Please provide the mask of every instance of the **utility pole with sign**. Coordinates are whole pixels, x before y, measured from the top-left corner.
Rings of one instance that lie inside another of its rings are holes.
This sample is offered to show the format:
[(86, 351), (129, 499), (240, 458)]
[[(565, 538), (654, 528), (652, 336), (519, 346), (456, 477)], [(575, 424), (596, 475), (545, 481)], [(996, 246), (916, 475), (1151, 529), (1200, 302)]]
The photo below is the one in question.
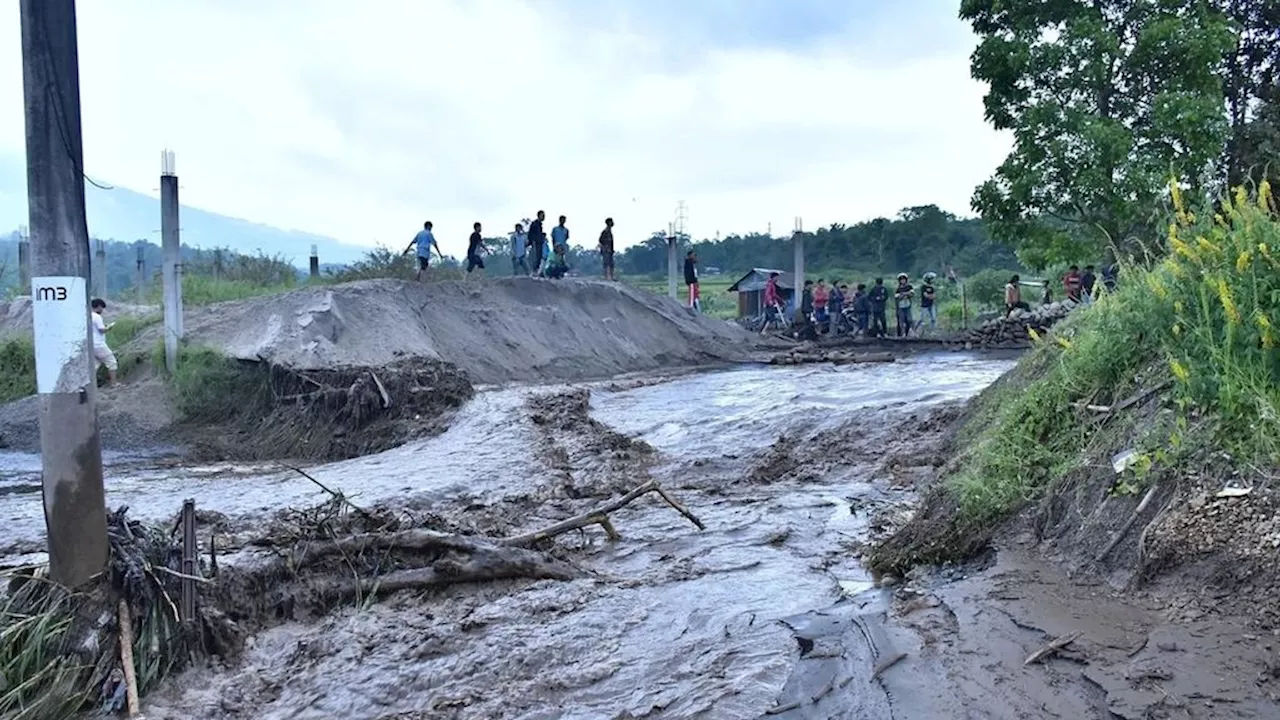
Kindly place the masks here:
[(102, 571), (109, 559), (101, 450), (96, 411), (96, 392), (88, 292), (90, 253), (85, 208), (75, 0), (20, 0), (32, 270), (31, 290), (41, 445), (43, 494), (52, 580), (70, 588), (81, 585)]

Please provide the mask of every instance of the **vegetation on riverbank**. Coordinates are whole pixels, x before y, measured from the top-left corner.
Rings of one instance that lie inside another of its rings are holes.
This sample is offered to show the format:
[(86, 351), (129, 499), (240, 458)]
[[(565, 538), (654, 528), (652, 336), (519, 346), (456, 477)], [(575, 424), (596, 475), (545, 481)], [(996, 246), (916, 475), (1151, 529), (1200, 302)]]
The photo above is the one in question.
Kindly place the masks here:
[[(998, 524), (1015, 512), (1046, 497), (1055, 486), (1126, 442), (1136, 453), (1128, 468), (1111, 481), (1111, 495), (1141, 494), (1157, 478), (1178, 479), (1189, 475), (1208, 447), (1227, 452), (1241, 466), (1262, 468), (1280, 465), (1280, 248), (1280, 227), (1268, 182), (1253, 195), (1239, 189), (1216, 207), (1197, 212), (1183, 205), (1179, 189), (1173, 190), (1174, 218), (1168, 227), (1167, 252), (1158, 261), (1129, 263), (1120, 289), (1082, 310), (1044, 339), (1012, 376), (979, 397), (957, 442), (961, 455), (950, 478), (932, 491), (917, 521), (876, 551), (875, 564), (898, 572), (913, 564), (963, 560), (982, 547)], [(1103, 425), (1110, 417), (1122, 417), (1120, 422)]]

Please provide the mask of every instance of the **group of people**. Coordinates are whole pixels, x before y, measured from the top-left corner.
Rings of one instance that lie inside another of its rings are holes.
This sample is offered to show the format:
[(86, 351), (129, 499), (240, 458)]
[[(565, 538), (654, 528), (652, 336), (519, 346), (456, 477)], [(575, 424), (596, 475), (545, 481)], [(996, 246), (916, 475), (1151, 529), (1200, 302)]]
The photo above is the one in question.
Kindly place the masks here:
[[(1099, 285), (1099, 278), (1093, 265), (1086, 265), (1082, 272), (1079, 266), (1073, 264), (1061, 278), (1065, 299), (1080, 304), (1091, 304), (1096, 296)], [(1029, 304), (1022, 299), (1020, 276), (1015, 274), (1006, 285), (1004, 302), (1006, 316), (1015, 309), (1030, 310)], [(1114, 291), (1117, 279), (1117, 266), (1111, 265), (1102, 269), (1101, 282), (1108, 292)], [(1041, 305), (1050, 305), (1053, 301), (1053, 284), (1046, 281), (1042, 290)]]
[[(812, 324), (817, 333), (863, 335), (873, 337), (888, 336), (887, 310), (891, 303), (895, 311), (896, 337), (907, 337), (920, 330), (927, 321), (931, 330), (937, 328), (937, 299), (936, 274), (931, 272), (924, 275), (918, 291), (906, 273), (898, 273), (896, 286), (886, 286), (883, 278), (876, 278), (870, 287), (860, 282), (851, 290), (847, 282), (835, 279), (829, 286), (824, 278), (813, 281), (805, 280), (800, 296), (799, 320)], [(779, 273), (771, 273), (764, 290), (766, 317), (765, 330), (774, 319), (781, 324), (788, 324), (778, 283)], [(918, 302), (921, 317), (915, 321), (913, 311)]]
[[(516, 223), (508, 237), (512, 274), (552, 278), (562, 278), (569, 272), (568, 255), (570, 233), (565, 215), (559, 216), (558, 223), (547, 232), (544, 226), (546, 216), (544, 211), (538, 210), (535, 220)], [(444, 257), (433, 234), (433, 223), (428, 220), (411, 241), (404, 254), (415, 248), (418, 264), (416, 277), (419, 281), (429, 268), (432, 251), (440, 258)], [(605, 279), (616, 280), (614, 257), (613, 218), (606, 218), (598, 242)], [(468, 276), (476, 269), (485, 270), (484, 254), (488, 251), (482, 236), (482, 223), (475, 222), (469, 239), (466, 257), (466, 272)]]

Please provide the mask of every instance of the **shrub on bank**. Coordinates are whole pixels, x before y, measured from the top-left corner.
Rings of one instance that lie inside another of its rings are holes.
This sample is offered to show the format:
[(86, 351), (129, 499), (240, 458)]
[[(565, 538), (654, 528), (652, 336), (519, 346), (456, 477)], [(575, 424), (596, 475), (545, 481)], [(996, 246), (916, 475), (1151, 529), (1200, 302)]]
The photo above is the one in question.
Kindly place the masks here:
[[(1196, 213), (1186, 208), (1176, 188), (1173, 194), (1175, 215), (1167, 230), (1166, 249), (1153, 263), (1130, 263), (1125, 269), (1126, 283), (1056, 327), (1052, 337), (1042, 338), (1016, 371), (1028, 380), (984, 395), (964, 437), (969, 443), (959, 471), (948, 480), (932, 507), (943, 508), (954, 537), (982, 534), (1027, 503), (1038, 499), (1049, 485), (1080, 465), (1082, 454), (1098, 437), (1086, 406), (1115, 406), (1153, 389), (1168, 387), (1177, 409), (1174, 423), (1150, 423), (1135, 432), (1145, 465), (1174, 467), (1189, 432), (1212, 447), (1226, 449), (1239, 460), (1262, 466), (1280, 465), (1280, 228), (1269, 188), (1264, 182), (1255, 196), (1239, 189), (1215, 211)], [(951, 559), (946, 543), (931, 543), (929, 551), (914, 554), (915, 561), (932, 562)], [(1112, 491), (1133, 492), (1138, 489), (1121, 482)]]

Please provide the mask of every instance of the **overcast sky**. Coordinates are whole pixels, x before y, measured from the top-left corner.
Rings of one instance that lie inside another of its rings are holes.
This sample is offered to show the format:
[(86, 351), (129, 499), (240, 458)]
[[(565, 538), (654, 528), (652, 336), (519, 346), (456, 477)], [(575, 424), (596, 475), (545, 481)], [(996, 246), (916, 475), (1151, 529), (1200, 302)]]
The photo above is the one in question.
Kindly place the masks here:
[[(153, 194), (163, 147), (175, 149), (185, 205), (360, 243), (403, 244), (429, 218), (446, 252), (460, 253), (473, 220), (483, 221), (490, 236), (543, 208), (551, 218), (566, 213), (576, 241), (591, 245), (605, 216), (615, 218), (619, 242), (630, 245), (671, 222), (678, 200), (687, 201), (690, 233), (698, 238), (771, 229), (783, 235), (799, 215), (807, 228), (892, 214), (904, 206), (932, 203), (965, 215), (972, 190), (1003, 158), (1009, 141), (983, 124), (980, 86), (969, 78), (967, 59), (975, 40), (948, 0), (401, 0), (78, 0), (85, 169), (95, 178)], [(18, 2), (6, 0), (0, 13), (0, 152), (23, 152), (22, 83)]]

